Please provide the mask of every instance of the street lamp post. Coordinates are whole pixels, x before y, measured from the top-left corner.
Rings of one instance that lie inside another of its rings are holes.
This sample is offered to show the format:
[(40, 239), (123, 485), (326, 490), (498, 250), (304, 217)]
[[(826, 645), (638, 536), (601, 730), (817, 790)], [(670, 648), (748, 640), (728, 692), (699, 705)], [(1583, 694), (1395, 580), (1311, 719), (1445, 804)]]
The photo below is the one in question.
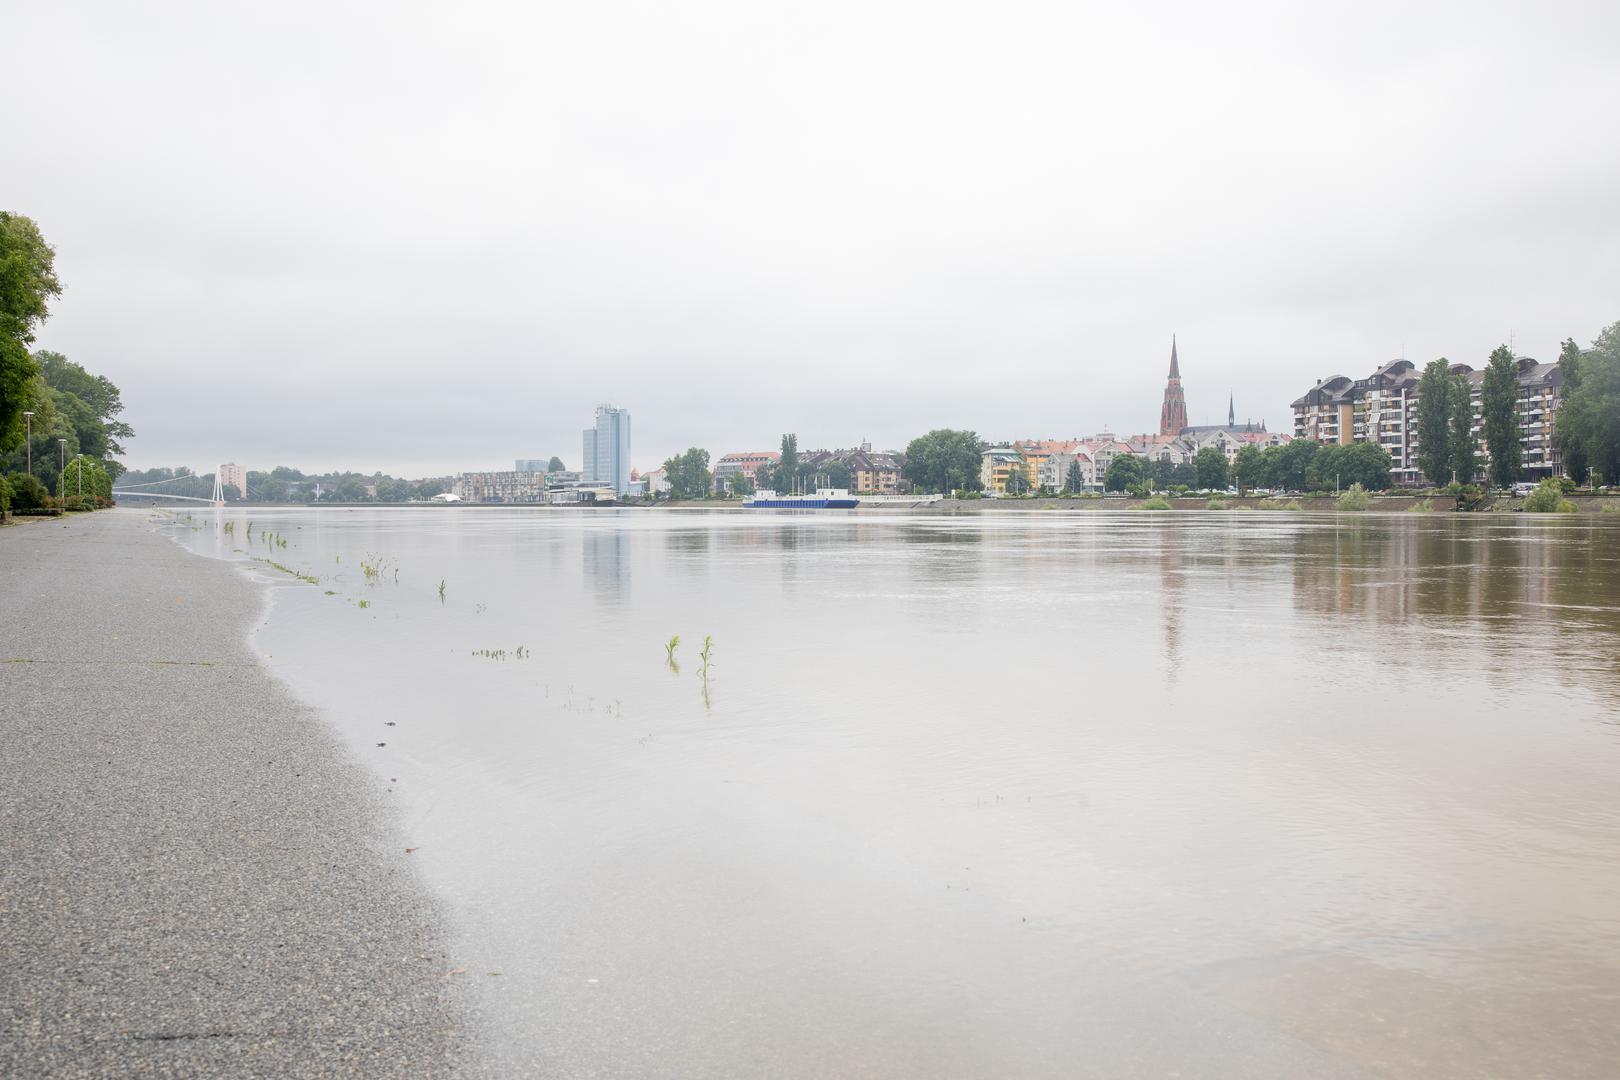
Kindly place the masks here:
[(31, 420), (34, 413), (31, 411), (26, 411), (22, 414), (25, 420), (26, 432), (25, 439), (27, 467), (28, 474), (32, 475), (31, 458)]
[(59, 486), (58, 499), (65, 498), (65, 438), (59, 438)]

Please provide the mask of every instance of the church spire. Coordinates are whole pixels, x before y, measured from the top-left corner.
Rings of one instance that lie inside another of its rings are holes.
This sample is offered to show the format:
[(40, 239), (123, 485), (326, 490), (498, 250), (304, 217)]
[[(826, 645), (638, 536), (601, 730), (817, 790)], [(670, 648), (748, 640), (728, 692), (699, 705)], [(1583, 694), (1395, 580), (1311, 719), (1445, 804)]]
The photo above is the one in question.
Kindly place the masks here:
[(1180, 377), (1178, 352), (1175, 338), (1173, 334), (1172, 343), (1172, 353), (1169, 373), (1162, 403), (1159, 432), (1161, 436), (1177, 436), (1188, 426), (1185, 400)]

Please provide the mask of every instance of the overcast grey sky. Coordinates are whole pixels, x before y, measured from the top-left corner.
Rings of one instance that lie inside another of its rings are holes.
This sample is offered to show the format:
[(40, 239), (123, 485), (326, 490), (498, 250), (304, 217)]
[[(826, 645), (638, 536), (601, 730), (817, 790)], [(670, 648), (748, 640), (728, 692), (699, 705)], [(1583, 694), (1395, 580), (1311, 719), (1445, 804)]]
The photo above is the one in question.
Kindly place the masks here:
[(1587, 342), (1620, 312), (1620, 5), (1611, 2), (1394, 4), (663, 3), (224, 4), (8, 3), (0, 52), (5, 130), (0, 206), (34, 216), (55, 246), (67, 290), (38, 338), (123, 387), (134, 465), (286, 464), (418, 475), (494, 467), (555, 452), (577, 467), (580, 432), (600, 400), (631, 408), (638, 467), (696, 443), (716, 453), (773, 446), (790, 429), (804, 446), (899, 445), (932, 426), (969, 427), (992, 439), (1154, 429), (1172, 332), (1178, 334), (1191, 421), (1218, 421), (1234, 391), (1239, 414), (1286, 428), (1289, 402), (1320, 376), (1364, 373), (1393, 356), (1478, 362), (1512, 333), (1519, 352), (1549, 359), (1566, 335)]

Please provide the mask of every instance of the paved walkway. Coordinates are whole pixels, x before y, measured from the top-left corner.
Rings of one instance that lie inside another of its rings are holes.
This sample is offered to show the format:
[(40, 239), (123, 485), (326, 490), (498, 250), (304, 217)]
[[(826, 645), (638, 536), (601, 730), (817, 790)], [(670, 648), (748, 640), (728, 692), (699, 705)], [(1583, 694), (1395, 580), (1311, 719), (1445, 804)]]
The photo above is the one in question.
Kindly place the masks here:
[(244, 638), (263, 610), (260, 590), (227, 564), (190, 555), (150, 529), (148, 511), (120, 509), (0, 530), (0, 1076), (431, 1076), (447, 1074), (458, 1031), (436, 915), (389, 826), (389, 805), (317, 714), (293, 700), (255, 660)]

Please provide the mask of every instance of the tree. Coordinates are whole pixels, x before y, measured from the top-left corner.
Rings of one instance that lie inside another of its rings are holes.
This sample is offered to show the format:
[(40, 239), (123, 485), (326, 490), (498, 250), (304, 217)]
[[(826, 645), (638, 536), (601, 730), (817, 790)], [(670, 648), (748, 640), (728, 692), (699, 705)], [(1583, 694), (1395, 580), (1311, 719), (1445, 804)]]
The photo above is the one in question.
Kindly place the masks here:
[(41, 350), (33, 356), (47, 385), (53, 390), (72, 399), (70, 403), (57, 399), (58, 408), (71, 413), (70, 420), (78, 438), (81, 452), (99, 459), (123, 454), (125, 450), (120, 440), (132, 437), (134, 433), (128, 424), (115, 419), (124, 409), (118, 387), (104, 376), (91, 374), (82, 366), (53, 351)]
[(1417, 422), (1417, 464), (1431, 485), (1444, 485), (1449, 481), (1452, 461), (1448, 433), (1451, 420), (1449, 361), (1444, 357), (1433, 360), (1425, 366), (1418, 385)]
[(0, 451), (9, 451), (20, 443), (25, 428), (22, 413), (36, 406), (39, 385), (34, 381), (39, 368), (27, 349), (34, 339), (34, 328), (48, 316), (48, 300), (60, 295), (61, 286), (54, 269), (54, 252), (31, 218), (0, 210)]
[(790, 482), (797, 481), (799, 474), (799, 465), (796, 434), (787, 433), (782, 436), (781, 443), (781, 450), (776, 472), (777, 476)]
[(1167, 486), (1174, 486), (1186, 488), (1193, 488), (1198, 482), (1197, 468), (1192, 461), (1184, 461), (1172, 466)]
[(1481, 395), (1482, 403), (1482, 433), (1490, 456), (1489, 471), (1492, 486), (1508, 489), (1522, 475), (1523, 451), (1518, 413), (1518, 367), (1510, 349), (1503, 345), (1493, 350), (1483, 375)]
[(1195, 459), (1195, 466), (1198, 488), (1205, 490), (1223, 490), (1228, 486), (1230, 468), (1225, 453), (1217, 447), (1207, 446), (1199, 451)]
[(555, 472), (564, 471), (565, 467), (561, 458), (557, 456), (553, 456), (549, 459), (546, 472)]
[(1449, 397), (1450, 421), (1448, 438), (1454, 482), (1466, 484), (1471, 483), (1478, 468), (1476, 452), (1476, 444), (1473, 428), (1474, 419), (1471, 388), (1468, 379), (1462, 373), (1452, 376)]
[(49, 497), (48, 491), (43, 483), (36, 477), (26, 473), (17, 473), (7, 477), (12, 508), (18, 510), (35, 509), (45, 506)]
[(111, 477), (100, 461), (76, 455), (73, 460), (69, 461), (60, 481), (59, 497), (81, 495), (100, 500), (111, 500)]
[(1085, 486), (1084, 472), (1077, 456), (1068, 467), (1063, 490), (1068, 494), (1076, 494), (1081, 492)]
[(1389, 453), (1376, 443), (1363, 442), (1346, 445), (1331, 444), (1323, 446), (1315, 453), (1307, 471), (1308, 486), (1314, 490), (1342, 490), (1358, 484), (1367, 491), (1386, 490), (1390, 484), (1390, 471), (1394, 463)]
[(1557, 411), (1556, 430), (1566, 461), (1573, 445), (1591, 475), (1592, 482), (1620, 482), (1620, 321), (1604, 329), (1590, 347), (1580, 354), (1575, 389), (1570, 391), (1566, 382), (1564, 398)]
[(1563, 342), (1558, 363), (1563, 382), (1560, 392), (1564, 401), (1555, 419), (1555, 429), (1565, 473), (1578, 484), (1585, 483), (1589, 470), (1589, 455), (1585, 439), (1566, 436), (1565, 415), (1568, 411), (1568, 403), (1577, 397), (1582, 380), (1582, 351), (1572, 338)]
[(1271, 485), (1289, 491), (1304, 491), (1310, 488), (1309, 474), (1311, 463), (1321, 447), (1316, 441), (1307, 439), (1295, 439), (1281, 448), (1275, 462), (1275, 473), (1271, 478)]
[(1271, 488), (1281, 487), (1280, 477), (1283, 467), (1283, 452), (1284, 448), (1281, 444), (1268, 447), (1262, 452), (1259, 485)]
[(1112, 492), (1124, 492), (1145, 480), (1142, 462), (1138, 455), (1121, 453), (1113, 458), (1106, 471), (1104, 482), (1105, 490)]
[(743, 472), (738, 472), (731, 475), (729, 479), (730, 493), (735, 496), (747, 498), (755, 493), (755, 482)]
[(1264, 472), (1264, 460), (1261, 448), (1252, 443), (1247, 443), (1238, 449), (1232, 468), (1232, 481), (1237, 487), (1241, 495), (1247, 488), (1261, 485)]
[(975, 432), (966, 430), (936, 429), (910, 441), (905, 454), (904, 476), (918, 490), (925, 493), (949, 493), (956, 490), (981, 491), (980, 467), (983, 445)]
[(1005, 488), (1005, 493), (1010, 496), (1021, 496), (1029, 493), (1031, 487), (1027, 471), (1021, 460), (1009, 468)]
[(707, 451), (694, 447), (665, 461), (663, 466), (670, 486), (669, 497), (673, 499), (701, 499), (709, 496), (713, 490), (712, 477), (708, 470), (709, 456)]
[(756, 469), (754, 479), (757, 490), (774, 490), (775, 486), (772, 468), (769, 463), (763, 463)]
[(848, 490), (853, 482), (853, 473), (847, 462), (834, 458), (829, 460), (820, 466), (820, 471), (826, 481), (826, 487)]

